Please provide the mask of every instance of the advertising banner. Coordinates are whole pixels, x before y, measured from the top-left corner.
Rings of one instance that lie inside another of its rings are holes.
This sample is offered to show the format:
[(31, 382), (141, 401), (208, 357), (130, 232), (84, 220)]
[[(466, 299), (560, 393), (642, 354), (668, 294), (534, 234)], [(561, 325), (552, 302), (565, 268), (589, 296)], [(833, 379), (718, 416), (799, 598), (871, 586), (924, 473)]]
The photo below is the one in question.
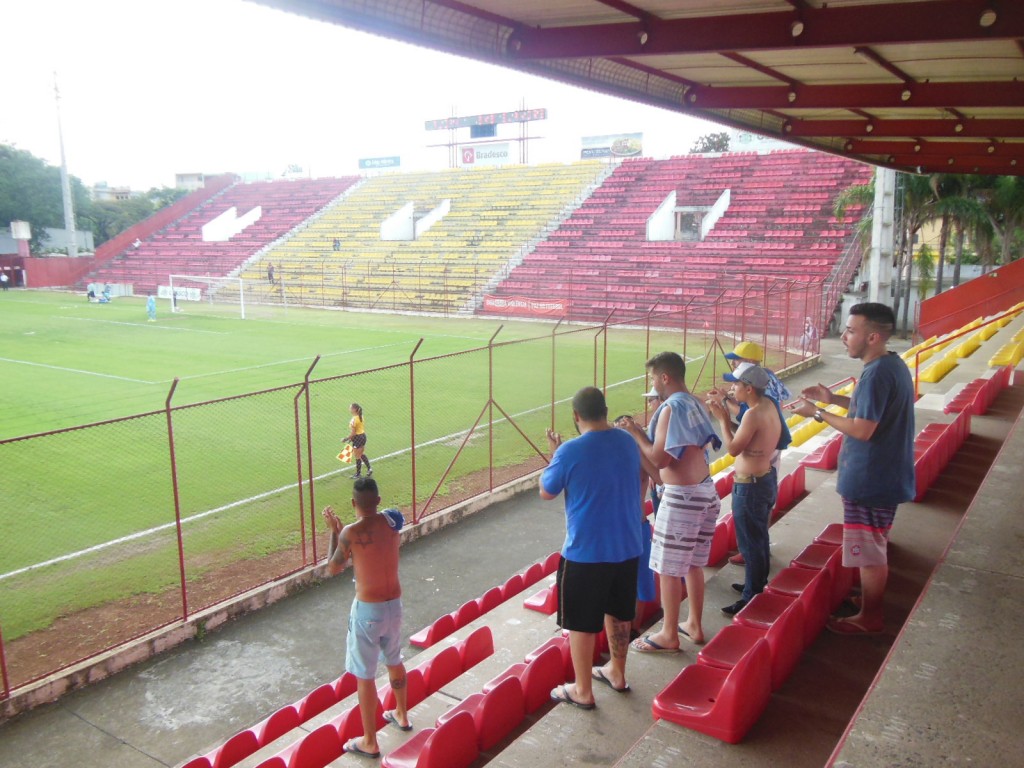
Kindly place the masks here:
[(360, 170), (400, 167), (400, 156), (390, 156), (388, 157), (362, 158), (357, 162)]
[(625, 133), (611, 135), (583, 137), (582, 142), (581, 159), (588, 159), (612, 157), (620, 158), (638, 156), (642, 154), (643, 133)]
[(506, 296), (502, 297), (491, 295), (485, 295), (483, 301), (484, 310), (505, 314), (511, 314), (535, 316), (562, 316), (567, 312), (566, 301), (559, 299), (538, 300), (522, 296)]
[(459, 167), (501, 166), (512, 162), (509, 142), (473, 146), (475, 145), (464, 145), (459, 148)]

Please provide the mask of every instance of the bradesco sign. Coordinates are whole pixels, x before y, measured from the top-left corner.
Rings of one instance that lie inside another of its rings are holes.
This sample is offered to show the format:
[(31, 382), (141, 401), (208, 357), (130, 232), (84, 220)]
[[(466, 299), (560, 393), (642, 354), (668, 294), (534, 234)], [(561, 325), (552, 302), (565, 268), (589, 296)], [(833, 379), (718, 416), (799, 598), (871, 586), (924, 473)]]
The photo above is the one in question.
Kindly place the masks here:
[(460, 167), (499, 166), (511, 163), (510, 144), (506, 142), (474, 146), (470, 145), (459, 147)]

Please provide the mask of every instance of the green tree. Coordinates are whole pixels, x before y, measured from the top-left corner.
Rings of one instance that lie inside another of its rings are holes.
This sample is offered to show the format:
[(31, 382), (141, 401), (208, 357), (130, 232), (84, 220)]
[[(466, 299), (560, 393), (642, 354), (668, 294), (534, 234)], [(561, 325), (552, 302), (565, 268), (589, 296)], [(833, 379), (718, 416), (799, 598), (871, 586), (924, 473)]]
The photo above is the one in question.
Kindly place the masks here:
[(918, 250), (914, 260), (918, 271), (918, 296), (919, 302), (927, 298), (930, 291), (933, 285), (936, 271), (936, 255), (927, 244), (923, 244)]
[[(27, 221), (31, 225), (32, 233), (30, 248), (33, 252), (38, 252), (45, 246), (46, 236), (45, 227), (64, 228), (62, 191), (59, 168), (48, 164), (28, 152), (9, 145), (0, 145), (0, 226), (7, 226), (13, 220)], [(77, 229), (91, 229), (89, 215), (91, 204), (88, 193), (80, 180), (73, 176), (70, 178)]]
[(724, 132), (718, 132), (704, 135), (699, 137), (690, 149), (690, 154), (717, 152), (727, 152), (729, 149), (730, 141), (728, 133)]

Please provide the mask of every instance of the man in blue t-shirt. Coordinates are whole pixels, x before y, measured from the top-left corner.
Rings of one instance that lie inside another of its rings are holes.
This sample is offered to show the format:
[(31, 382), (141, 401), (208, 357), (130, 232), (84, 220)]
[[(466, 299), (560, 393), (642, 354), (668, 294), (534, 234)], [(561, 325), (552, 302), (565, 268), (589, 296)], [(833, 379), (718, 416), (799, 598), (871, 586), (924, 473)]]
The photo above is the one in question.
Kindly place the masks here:
[[(631, 623), (635, 613), (638, 559), (643, 551), (639, 522), (642, 516), (640, 496), (642, 474), (640, 452), (631, 436), (609, 424), (606, 401), (601, 390), (587, 386), (576, 393), (572, 402), (574, 423), (581, 436), (564, 443), (560, 434), (546, 430), (552, 459), (540, 478), (540, 496), (548, 501), (565, 493), (566, 537), (557, 574), (559, 599), (558, 624), (569, 631), (570, 647), (576, 682), (552, 690), (551, 699), (589, 710), (595, 707), (592, 683), (594, 679), (621, 693), (630, 690), (624, 675)], [(604, 627), (610, 648), (610, 660), (605, 666), (593, 667), (596, 636)]]
[[(864, 370), (850, 398), (837, 395), (821, 384), (803, 390), (801, 399), (792, 409), (835, 428), (845, 436), (839, 458), (837, 489), (844, 505), (843, 566), (859, 568), (862, 588), (859, 613), (845, 619), (831, 619), (827, 627), (838, 634), (875, 634), (884, 630), (883, 599), (888, 574), (887, 544), (897, 505), (915, 497), (914, 450), (914, 382), (906, 365), (900, 357), (886, 350), (886, 344), (896, 325), (893, 309), (881, 303), (865, 303), (852, 306), (842, 338), (850, 357), (863, 360)], [(846, 418), (817, 408), (814, 400), (847, 408)]]

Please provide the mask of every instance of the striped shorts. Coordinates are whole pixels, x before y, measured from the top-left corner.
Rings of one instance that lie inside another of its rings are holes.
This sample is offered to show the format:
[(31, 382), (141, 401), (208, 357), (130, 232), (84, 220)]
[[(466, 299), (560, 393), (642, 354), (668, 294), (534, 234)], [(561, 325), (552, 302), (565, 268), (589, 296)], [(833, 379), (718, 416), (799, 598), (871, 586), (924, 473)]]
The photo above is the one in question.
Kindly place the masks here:
[(687, 486), (666, 485), (655, 521), (650, 561), (651, 569), (661, 575), (685, 577), (691, 566), (705, 566), (708, 562), (711, 542), (720, 508), (720, 500), (713, 481), (709, 477), (699, 484)]
[(887, 545), (897, 506), (887, 507), (867, 507), (843, 497), (844, 516), (843, 531), (843, 567), (879, 566), (887, 564)]

